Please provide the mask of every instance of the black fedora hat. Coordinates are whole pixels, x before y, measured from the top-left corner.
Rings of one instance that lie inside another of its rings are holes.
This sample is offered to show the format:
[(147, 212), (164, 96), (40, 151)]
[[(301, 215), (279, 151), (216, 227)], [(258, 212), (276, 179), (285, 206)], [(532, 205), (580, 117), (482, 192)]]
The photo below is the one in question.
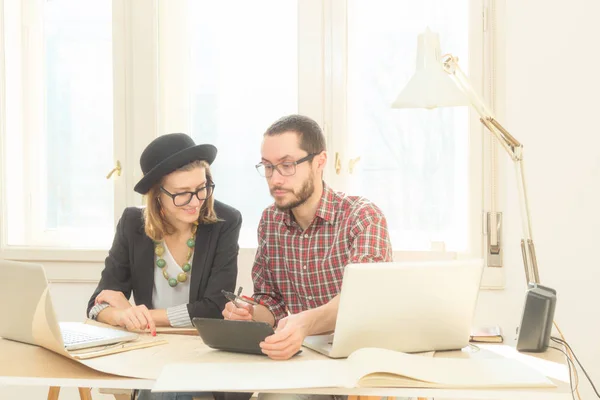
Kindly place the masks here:
[(141, 194), (146, 194), (154, 184), (160, 181), (162, 177), (194, 161), (201, 160), (205, 161), (210, 165), (214, 160), (218, 151), (215, 146), (208, 144), (196, 145), (191, 137), (182, 133), (173, 133), (160, 136), (152, 141), (144, 150), (140, 158), (140, 164), (144, 177), (135, 185), (134, 190)]

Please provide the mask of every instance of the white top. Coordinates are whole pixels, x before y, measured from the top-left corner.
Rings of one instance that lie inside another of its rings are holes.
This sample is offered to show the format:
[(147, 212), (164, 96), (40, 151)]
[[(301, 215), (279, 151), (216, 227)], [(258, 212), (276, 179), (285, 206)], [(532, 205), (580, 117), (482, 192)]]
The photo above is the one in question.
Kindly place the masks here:
[[(189, 279), (185, 282), (178, 282), (177, 286), (171, 287), (163, 275), (163, 269), (167, 270), (170, 277), (177, 279), (177, 275), (183, 271), (170, 252), (165, 242), (162, 243), (165, 250), (162, 257), (166, 263), (165, 267), (161, 269), (156, 266), (156, 261), (159, 257), (155, 255), (153, 293), (152, 297), (154, 309), (167, 309), (167, 313), (172, 326), (191, 326), (191, 321), (187, 309), (187, 305), (189, 301), (191, 275), (192, 269), (187, 274)], [(193, 251), (188, 264), (192, 265)]]

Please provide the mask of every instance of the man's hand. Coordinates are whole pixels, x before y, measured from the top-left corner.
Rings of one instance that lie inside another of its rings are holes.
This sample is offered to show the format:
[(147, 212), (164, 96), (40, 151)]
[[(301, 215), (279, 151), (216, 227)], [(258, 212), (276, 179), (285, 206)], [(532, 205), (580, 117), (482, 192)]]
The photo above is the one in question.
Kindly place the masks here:
[(300, 349), (305, 338), (310, 330), (311, 322), (308, 315), (304, 313), (289, 316), (279, 321), (276, 331), (276, 333), (266, 338), (260, 345), (263, 353), (275, 360), (287, 360), (297, 353)]
[(118, 291), (108, 290), (102, 290), (98, 295), (95, 300), (96, 304), (104, 303), (108, 303), (112, 307), (119, 309), (126, 309), (132, 307), (131, 303), (127, 299), (122, 292)]
[(156, 326), (150, 312), (145, 305), (140, 305), (138, 306), (131, 306), (125, 309), (116, 309), (116, 325), (124, 327), (128, 330), (144, 330), (149, 328), (154, 336), (156, 331)]
[(228, 302), (222, 312), (224, 319), (229, 320), (238, 320), (249, 321), (253, 320), (254, 307), (250, 304), (244, 303), (238, 304), (238, 307), (231, 302)]

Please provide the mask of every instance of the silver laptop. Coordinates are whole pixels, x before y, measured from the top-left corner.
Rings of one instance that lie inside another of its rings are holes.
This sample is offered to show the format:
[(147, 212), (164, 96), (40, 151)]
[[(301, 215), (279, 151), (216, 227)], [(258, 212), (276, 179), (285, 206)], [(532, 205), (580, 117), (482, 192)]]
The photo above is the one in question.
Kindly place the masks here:
[[(0, 260), (0, 322), (0, 337), (30, 344), (36, 344), (32, 332), (32, 325), (35, 312), (41, 297), (48, 285), (43, 267), (39, 264), (4, 260)], [(62, 341), (66, 350), (74, 350), (105, 345), (134, 340), (137, 338), (137, 334), (116, 329), (104, 328), (77, 322), (70, 322), (58, 323), (51, 305), (45, 310), (51, 333), (61, 331)], [(82, 311), (87, 304), (81, 304)]]
[(345, 268), (334, 335), (309, 336), (304, 340), (304, 346), (333, 358), (346, 357), (359, 348), (370, 347), (384, 348), (408, 353), (417, 352), (460, 349), (468, 344), (483, 268), (483, 260), (379, 263), (351, 264)]

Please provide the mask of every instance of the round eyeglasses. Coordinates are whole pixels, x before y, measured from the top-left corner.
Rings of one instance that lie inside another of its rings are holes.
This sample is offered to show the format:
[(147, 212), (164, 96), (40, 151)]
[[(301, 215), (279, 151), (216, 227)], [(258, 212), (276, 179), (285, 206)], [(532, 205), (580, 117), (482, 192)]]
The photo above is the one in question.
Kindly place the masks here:
[(172, 193), (168, 192), (165, 188), (161, 186), (160, 190), (172, 199), (174, 205), (178, 207), (184, 206), (190, 203), (194, 195), (201, 201), (205, 200), (211, 196), (214, 192), (215, 184), (213, 183), (208, 183), (208, 184), (198, 189), (194, 192), (188, 192)]

